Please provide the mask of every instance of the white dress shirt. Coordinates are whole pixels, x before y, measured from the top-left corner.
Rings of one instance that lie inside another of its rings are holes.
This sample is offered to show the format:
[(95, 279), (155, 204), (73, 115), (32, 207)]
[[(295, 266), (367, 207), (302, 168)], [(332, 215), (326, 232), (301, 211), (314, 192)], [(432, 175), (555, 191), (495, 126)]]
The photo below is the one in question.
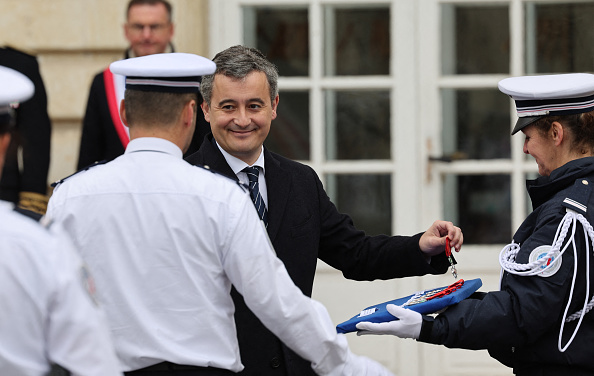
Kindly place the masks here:
[(105, 318), (93, 298), (93, 282), (79, 255), (74, 251), (70, 242), (53, 224), (48, 230), (31, 219), (13, 211), (11, 204), (1, 201), (0, 206), (0, 317), (0, 374), (14, 376), (45, 376), (50, 370), (50, 363), (56, 363), (69, 370), (73, 376), (101, 376), (122, 375), (114, 352)]
[(258, 181), (260, 194), (267, 208), (268, 208), (268, 203), (267, 186), (265, 178), (265, 165), (263, 151), (263, 146), (261, 147), (261, 151), (259, 156), (255, 163), (250, 166), (246, 163), (238, 158), (230, 154), (226, 151), (217, 143), (217, 146), (223, 155), (228, 164), (239, 180), (239, 181), (249, 187), (249, 180), (247, 174), (242, 170), (247, 167), (258, 167), (259, 173)]
[(105, 307), (118, 355), (125, 371), (139, 369), (164, 361), (185, 365), (210, 366), (238, 372), (242, 370), (233, 316), (234, 308), (230, 293), (232, 283), (243, 296), (248, 306), (278, 337), (303, 357), (313, 362), (314, 371), (322, 375), (350, 375), (383, 374), (375, 363), (350, 353), (344, 335), (338, 335), (324, 307), (303, 295), (293, 283), (275, 253), (246, 189), (230, 179), (183, 161), (181, 149), (164, 139), (140, 138), (131, 141), (124, 155), (109, 163), (75, 175), (57, 187), (49, 203), (47, 215), (65, 225), (95, 276), (99, 300)]

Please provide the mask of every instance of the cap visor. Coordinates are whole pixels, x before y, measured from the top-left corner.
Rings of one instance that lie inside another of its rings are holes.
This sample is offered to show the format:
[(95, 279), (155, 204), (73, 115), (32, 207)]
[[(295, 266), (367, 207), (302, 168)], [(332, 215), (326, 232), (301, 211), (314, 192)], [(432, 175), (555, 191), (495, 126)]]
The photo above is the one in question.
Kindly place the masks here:
[(526, 117), (519, 117), (514, 128), (512, 131), (511, 135), (515, 134), (527, 126), (542, 118), (542, 116), (530, 116)]

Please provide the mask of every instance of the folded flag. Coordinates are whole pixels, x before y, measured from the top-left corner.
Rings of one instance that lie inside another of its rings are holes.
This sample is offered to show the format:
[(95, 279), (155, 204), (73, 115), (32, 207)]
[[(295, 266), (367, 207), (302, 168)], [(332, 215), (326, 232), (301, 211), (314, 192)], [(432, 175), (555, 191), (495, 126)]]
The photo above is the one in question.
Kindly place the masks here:
[(389, 301), (365, 308), (357, 315), (348, 320), (343, 322), (336, 327), (338, 333), (342, 333), (357, 332), (356, 324), (360, 322), (372, 322), (377, 323), (398, 320), (388, 312), (386, 308), (386, 304), (393, 304), (413, 310), (422, 314), (436, 313), (446, 307), (455, 304), (468, 297), (482, 286), (482, 280), (479, 278), (466, 281), (462, 279), (451, 285), (419, 292), (402, 298)]

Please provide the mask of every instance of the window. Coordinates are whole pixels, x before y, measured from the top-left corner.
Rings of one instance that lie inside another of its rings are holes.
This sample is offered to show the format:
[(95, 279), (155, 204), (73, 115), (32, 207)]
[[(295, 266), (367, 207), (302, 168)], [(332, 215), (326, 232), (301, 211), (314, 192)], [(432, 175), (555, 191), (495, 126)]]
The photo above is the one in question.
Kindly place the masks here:
[(512, 234), (531, 209), (529, 199), (524, 191), (524, 177), (537, 169), (534, 160), (522, 153), (523, 134), (509, 135), (516, 118), (514, 103), (497, 89), (497, 82), (502, 78), (527, 74), (563, 73), (594, 70), (594, 32), (588, 25), (588, 18), (594, 10), (592, 2), (559, 1), (555, 2), (522, 1), (518, 2), (445, 1), (440, 3), (440, 70), (443, 74), (437, 81), (441, 111), (441, 155), (434, 158), (442, 175), (442, 196), (445, 217), (459, 223), (465, 232), (465, 242), (473, 244), (508, 244), (511, 240)]
[[(338, 209), (351, 215), (358, 227), (371, 234), (391, 234), (394, 230), (392, 226), (392, 178), (394, 171), (392, 157), (392, 86), (389, 82), (391, 55), (391, 6), (354, 2), (358, 4), (321, 5), (313, 11), (320, 16), (319, 35), (312, 35), (312, 8), (298, 5), (286, 6), (281, 4), (242, 6), (244, 43), (260, 50), (278, 67), (280, 78), (280, 98), (278, 116), (273, 122), (270, 134), (264, 145), (270, 150), (314, 166), (324, 183), (328, 193)], [(383, 168), (370, 175), (366, 166), (383, 160)], [(321, 46), (322, 50), (312, 50), (315, 46)], [(361, 164), (349, 165), (353, 160)], [(387, 78), (378, 81), (377, 77)]]
[[(500, 245), (508, 242), (531, 208), (525, 192), (524, 178), (537, 170), (533, 159), (522, 153), (522, 135), (511, 136), (510, 131), (516, 118), (513, 102), (497, 90), (497, 83), (504, 78), (517, 75), (594, 71), (594, 32), (587, 19), (594, 11), (593, 1), (569, 0), (374, 0), (370, 2), (359, 0), (229, 0), (222, 2), (213, 0), (209, 3), (214, 12), (211, 41), (214, 52), (237, 43), (255, 46), (280, 68), (280, 99), (278, 114), (265, 145), (272, 150), (312, 166), (321, 178), (328, 193), (341, 211), (348, 212), (368, 233), (414, 233), (439, 217), (467, 225), (467, 245)], [(343, 191), (354, 197), (382, 197), (382, 221), (389, 221), (387, 227), (365, 219), (361, 208), (348, 204)], [(365, 193), (356, 191), (364, 186), (354, 180), (370, 182)], [(497, 236), (484, 235), (484, 228), (490, 228)], [(494, 201), (498, 205), (488, 206), (484, 200)]]

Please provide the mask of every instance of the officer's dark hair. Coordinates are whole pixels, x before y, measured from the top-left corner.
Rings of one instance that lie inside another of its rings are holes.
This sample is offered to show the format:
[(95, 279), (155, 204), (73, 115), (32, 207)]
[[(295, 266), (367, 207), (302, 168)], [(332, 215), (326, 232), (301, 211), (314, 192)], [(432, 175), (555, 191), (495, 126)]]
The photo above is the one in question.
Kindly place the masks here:
[(552, 127), (553, 122), (558, 122), (570, 130), (571, 136), (571, 147), (576, 150), (581, 154), (594, 153), (594, 111), (572, 115), (552, 116), (545, 116), (535, 122), (534, 125), (541, 135), (546, 135)]
[(126, 118), (129, 125), (141, 124), (148, 127), (155, 126), (163, 126), (172, 125), (178, 120), (183, 108), (190, 100), (195, 100), (198, 106), (199, 104), (198, 93), (169, 93), (135, 90), (125, 90), (125, 104)]
[(152, 5), (163, 4), (167, 10), (169, 22), (171, 23), (172, 21), (172, 7), (170, 3), (168, 1), (164, 0), (131, 0), (128, 4), (126, 12), (126, 19), (128, 19), (130, 10), (133, 6), (140, 5)]
[(0, 134), (10, 133), (14, 128), (16, 123), (15, 114), (14, 110), (9, 108), (0, 108)]
[(216, 65), (216, 70), (214, 74), (210, 75), (206, 75), (202, 77), (200, 89), (204, 101), (209, 105), (212, 97), (212, 93), (214, 77), (219, 74), (235, 79), (242, 79), (255, 70), (265, 73), (269, 86), (271, 102), (273, 102), (278, 94), (278, 69), (274, 64), (267, 60), (264, 54), (257, 49), (238, 45), (229, 48), (216, 54), (213, 60)]

